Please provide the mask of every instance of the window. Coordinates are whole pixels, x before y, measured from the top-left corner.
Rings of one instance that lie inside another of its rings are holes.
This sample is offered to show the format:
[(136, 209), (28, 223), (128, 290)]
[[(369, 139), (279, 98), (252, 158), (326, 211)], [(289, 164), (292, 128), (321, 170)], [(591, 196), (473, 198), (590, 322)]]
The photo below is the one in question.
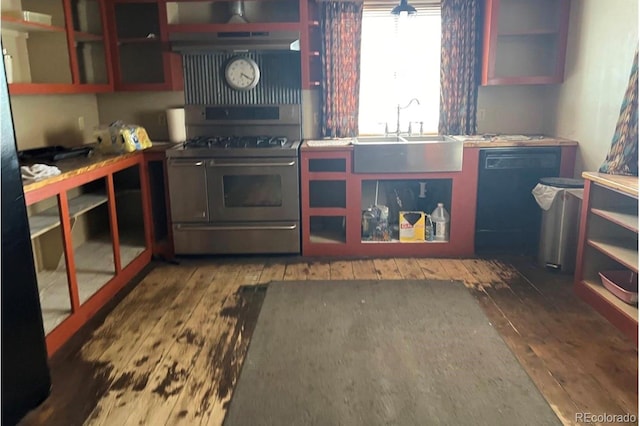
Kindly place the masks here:
[(359, 134), (383, 134), (386, 128), (389, 133), (396, 133), (397, 121), (397, 106), (406, 106), (412, 98), (418, 99), (420, 104), (413, 103), (410, 107), (401, 110), (400, 131), (405, 134), (408, 130), (410, 121), (412, 133), (419, 133), (421, 121), (423, 133), (437, 133), (439, 114), (440, 76), (440, 11), (439, 4), (420, 4), (416, 2), (408, 2), (418, 9), (417, 15), (396, 17), (389, 12), (394, 4), (381, 6), (382, 2), (377, 2), (375, 7), (369, 6), (365, 0), (362, 28), (359, 118)]

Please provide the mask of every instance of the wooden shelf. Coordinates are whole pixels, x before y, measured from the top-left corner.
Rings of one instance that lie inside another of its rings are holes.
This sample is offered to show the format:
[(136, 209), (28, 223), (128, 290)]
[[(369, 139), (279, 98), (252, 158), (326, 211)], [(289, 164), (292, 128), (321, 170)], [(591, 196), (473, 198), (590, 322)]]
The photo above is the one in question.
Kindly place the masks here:
[(101, 35), (90, 33), (79, 31), (74, 31), (74, 38), (76, 42), (103, 42), (103, 38), (102, 35)]
[[(37, 237), (60, 225), (59, 212), (57, 205), (29, 217), (30, 235), (32, 239)], [(74, 218), (94, 208), (107, 202), (107, 195), (95, 194), (84, 194), (69, 200), (69, 214), (70, 218)]]
[(343, 231), (335, 229), (337, 230), (312, 231), (310, 234), (310, 242), (316, 244), (346, 244), (346, 237)]
[(35, 22), (27, 21), (9, 16), (2, 16), (1, 21), (2, 29), (8, 29), (23, 32), (66, 32), (65, 28), (51, 25), (43, 24)]
[(638, 309), (636, 306), (630, 305), (624, 302), (615, 296), (599, 283), (594, 281), (588, 280), (584, 280), (583, 284), (591, 290), (596, 293), (613, 307), (635, 321), (637, 324), (638, 320)]
[(267, 23), (240, 23), (236, 24), (220, 23), (196, 24), (172, 24), (168, 25), (168, 33), (191, 33), (214, 32), (254, 32), (277, 31), (300, 31), (300, 22), (269, 22)]
[(637, 233), (638, 231), (638, 215), (637, 211), (621, 212), (617, 212), (605, 210), (601, 209), (591, 208), (591, 212), (596, 215), (601, 217), (627, 229)]
[(636, 240), (610, 239), (588, 239), (586, 243), (635, 272), (638, 272), (638, 255), (637, 242)]
[[(113, 250), (108, 234), (85, 242), (74, 249), (80, 304), (84, 304), (97, 292), (114, 277)], [(61, 259), (60, 264), (55, 270), (45, 270), (38, 272), (37, 277), (45, 334), (49, 333), (71, 315), (71, 304), (69, 298), (67, 275), (63, 259)], [(145, 250), (144, 242), (138, 241), (121, 241), (119, 248), (121, 258), (123, 265), (128, 265)]]
[(148, 43), (160, 43), (161, 41), (160, 39), (156, 37), (152, 38), (146, 37), (130, 37), (128, 38), (118, 38), (118, 44), (127, 44)]

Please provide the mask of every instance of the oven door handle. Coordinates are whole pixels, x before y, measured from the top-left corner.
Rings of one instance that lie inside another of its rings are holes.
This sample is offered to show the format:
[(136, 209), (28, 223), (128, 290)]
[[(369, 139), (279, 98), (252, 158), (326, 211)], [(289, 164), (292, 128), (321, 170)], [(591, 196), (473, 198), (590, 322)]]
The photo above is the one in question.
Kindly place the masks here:
[(205, 165), (205, 162), (200, 160), (196, 161), (190, 160), (171, 160), (169, 163), (170, 166), (183, 167), (197, 167)]
[(297, 224), (287, 225), (277, 225), (255, 226), (210, 226), (188, 225), (181, 225), (180, 224), (176, 225), (177, 229), (192, 231), (222, 231), (226, 230), (231, 231), (262, 230), (293, 230), (297, 228)]
[(293, 161), (286, 163), (218, 163), (211, 161), (208, 166), (217, 167), (283, 167), (294, 166), (297, 162)]

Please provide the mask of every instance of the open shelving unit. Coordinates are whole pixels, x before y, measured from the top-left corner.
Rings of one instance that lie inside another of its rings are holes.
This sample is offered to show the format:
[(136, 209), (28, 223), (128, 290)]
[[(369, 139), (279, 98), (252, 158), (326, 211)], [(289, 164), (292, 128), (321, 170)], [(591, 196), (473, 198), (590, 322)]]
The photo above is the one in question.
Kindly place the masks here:
[(152, 250), (148, 167), (141, 153), (114, 159), (91, 159), (97, 164), (90, 164), (86, 171), (79, 172), (73, 168), (66, 173), (64, 164), (59, 164), (64, 173), (46, 180), (25, 185), (24, 189), (40, 298), (48, 351), (50, 356), (63, 344), (150, 261)]
[(638, 304), (628, 304), (609, 291), (601, 282), (599, 272), (614, 270), (638, 274), (638, 177), (617, 176), (598, 173), (584, 172), (585, 187), (581, 219), (576, 272), (574, 286), (576, 293), (637, 344), (638, 334)]
[[(98, 0), (7, 0), (1, 17), (3, 46), (12, 58), (12, 80), (9, 86), (10, 94), (84, 93), (106, 92), (112, 90), (109, 54), (109, 47), (105, 40), (106, 29), (105, 2)], [(41, 22), (22, 19), (22, 10), (42, 14)]]
[(515, 0), (486, 0), (483, 44), (482, 85), (558, 84), (563, 81), (564, 68), (569, 19), (570, 0), (541, 0), (537, 1)]

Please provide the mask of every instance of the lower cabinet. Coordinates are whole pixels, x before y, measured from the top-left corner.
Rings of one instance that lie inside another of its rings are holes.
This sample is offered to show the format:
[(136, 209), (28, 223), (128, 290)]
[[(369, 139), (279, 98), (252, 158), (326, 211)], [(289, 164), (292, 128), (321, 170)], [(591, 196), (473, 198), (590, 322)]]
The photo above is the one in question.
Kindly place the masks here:
[[(302, 255), (307, 256), (427, 256), (436, 257), (473, 255), (473, 239), (468, 237), (473, 234), (475, 213), (478, 149), (465, 150), (463, 171), (442, 173), (388, 173), (380, 174), (352, 173), (352, 149), (348, 147), (325, 149), (302, 147), (301, 155)], [(449, 238), (443, 241), (429, 240), (425, 233), (424, 218), (434, 210), (438, 203), (442, 203), (450, 215)]]
[(638, 178), (630, 176), (615, 176), (598, 173), (584, 172), (585, 187), (582, 211), (575, 279), (575, 292), (637, 344), (638, 336)]
[(150, 201), (147, 170), (142, 155), (134, 154), (96, 167), (49, 184), (32, 184), (24, 187), (42, 312), (49, 355), (51, 355), (126, 284), (149, 263), (151, 256)]

